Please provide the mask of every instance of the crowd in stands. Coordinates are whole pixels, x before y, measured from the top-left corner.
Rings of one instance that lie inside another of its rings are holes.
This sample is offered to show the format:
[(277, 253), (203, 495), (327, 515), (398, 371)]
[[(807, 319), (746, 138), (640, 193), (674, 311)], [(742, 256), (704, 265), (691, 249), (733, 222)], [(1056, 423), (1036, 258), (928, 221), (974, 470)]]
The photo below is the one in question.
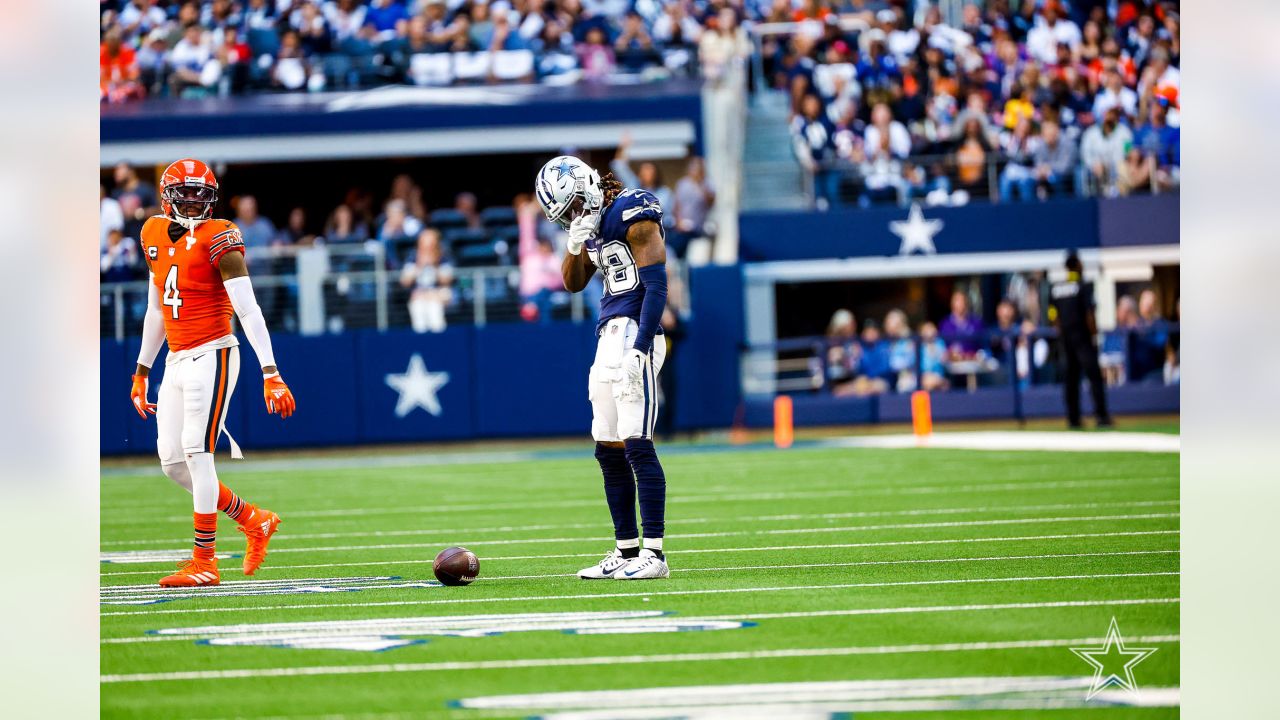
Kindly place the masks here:
[(959, 17), (945, 17), (935, 3), (873, 0), (776, 0), (765, 19), (775, 22), (799, 21), (802, 29), (794, 34), (769, 37), (763, 45), (766, 72), (773, 86), (790, 94), (794, 146), (801, 164), (813, 175), (820, 208), (838, 205), (853, 195), (862, 206), (881, 202), (905, 204), (917, 198), (931, 204), (963, 204), (976, 195), (1010, 203), (1067, 194), (1119, 194), (1172, 190), (1179, 184), (1180, 3), (1158, 0), (1008, 2), (1004, 0), (965, 3)]
[[(1028, 315), (1012, 297), (1000, 300), (995, 309), (995, 324), (989, 327), (971, 310), (969, 295), (958, 290), (951, 295), (951, 312), (937, 322), (922, 320), (913, 331), (904, 310), (895, 308), (886, 313), (882, 323), (870, 318), (860, 322), (849, 308), (835, 310), (826, 328), (822, 358), (817, 358), (825, 386), (836, 396), (865, 396), (922, 389), (932, 391), (987, 385), (1004, 386), (1016, 381), (1022, 388), (1058, 380), (1052, 336), (1038, 322), (1034, 306)], [(1109, 385), (1133, 382), (1175, 384), (1180, 381), (1178, 327), (1161, 316), (1155, 289), (1142, 289), (1137, 302), (1128, 294), (1118, 299), (1115, 329), (1103, 333), (1098, 355)]]
[[(748, 56), (750, 46), (740, 22), (742, 7), (726, 1), (654, 0), (377, 0), (101, 0), (101, 96), (105, 102), (123, 102), (147, 96), (196, 97), (259, 90), (294, 91), (365, 87), (394, 83), (447, 84), (454, 82), (545, 81), (570, 82), (627, 73), (658, 77), (701, 70), (712, 77), (728, 62)], [(450, 61), (453, 54), (473, 54), (465, 60)]]
[[(380, 257), (383, 269), (393, 274), (395, 304), (408, 310), (404, 322), (420, 332), (440, 332), (446, 327), (449, 316), (467, 316), (478, 293), (489, 303), (513, 305), (516, 317), (534, 323), (568, 315), (570, 298), (563, 285), (560, 267), (564, 253), (565, 233), (547, 220), (530, 194), (518, 194), (510, 204), (482, 208), (473, 192), (459, 192), (449, 207), (427, 208), (421, 187), (410, 174), (402, 173), (393, 177), (385, 194), (378, 197), (364, 188), (350, 188), (342, 202), (322, 214), (312, 207), (295, 206), (274, 220), (260, 213), (257, 198), (250, 194), (229, 197), (225, 214), (242, 230), (251, 271), (257, 276), (292, 276), (295, 272), (292, 249), (319, 246), (331, 248), (327, 307), (338, 308), (359, 301), (373, 301), (372, 289), (349, 280), (353, 273), (370, 273)], [(146, 270), (137, 248), (145, 219), (161, 212), (154, 187), (140, 180), (136, 170), (124, 162), (113, 169), (111, 183), (101, 185), (100, 252), (102, 282), (125, 282), (146, 279)], [(715, 199), (698, 156), (688, 159), (686, 173), (672, 187), (665, 184), (655, 162), (631, 163), (628, 159), (629, 139), (624, 138), (611, 167), (625, 186), (651, 189), (663, 204), (671, 268), (678, 273), (680, 259), (691, 241), (709, 245), (707, 215)], [(261, 291), (265, 311), (288, 308), (291, 289)], [(584, 308), (589, 317), (597, 311), (602, 288), (598, 276), (588, 288)], [(460, 283), (461, 269), (494, 268), (483, 280)]]

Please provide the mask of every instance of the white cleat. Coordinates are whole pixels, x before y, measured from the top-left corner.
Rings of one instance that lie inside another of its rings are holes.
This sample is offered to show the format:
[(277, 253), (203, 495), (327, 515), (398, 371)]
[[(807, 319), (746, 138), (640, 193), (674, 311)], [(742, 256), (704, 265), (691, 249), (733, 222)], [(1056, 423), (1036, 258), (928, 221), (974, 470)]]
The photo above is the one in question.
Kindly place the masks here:
[(629, 561), (626, 566), (612, 576), (616, 580), (632, 580), (668, 578), (670, 574), (669, 566), (652, 551), (648, 549), (642, 549), (638, 557)]
[(577, 574), (580, 579), (608, 579), (614, 577), (614, 574), (623, 569), (631, 561), (623, 557), (621, 551), (615, 548), (598, 563), (582, 570)]

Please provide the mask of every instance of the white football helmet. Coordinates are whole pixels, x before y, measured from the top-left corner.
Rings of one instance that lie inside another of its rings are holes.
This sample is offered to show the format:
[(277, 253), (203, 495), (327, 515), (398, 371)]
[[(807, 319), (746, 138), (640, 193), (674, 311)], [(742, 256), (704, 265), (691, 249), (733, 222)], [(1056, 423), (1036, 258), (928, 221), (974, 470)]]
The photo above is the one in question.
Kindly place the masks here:
[(548, 219), (567, 229), (574, 219), (583, 214), (596, 214), (602, 209), (603, 195), (599, 173), (581, 160), (572, 156), (557, 156), (546, 163), (539, 172), (535, 184), (535, 193), (540, 205)]

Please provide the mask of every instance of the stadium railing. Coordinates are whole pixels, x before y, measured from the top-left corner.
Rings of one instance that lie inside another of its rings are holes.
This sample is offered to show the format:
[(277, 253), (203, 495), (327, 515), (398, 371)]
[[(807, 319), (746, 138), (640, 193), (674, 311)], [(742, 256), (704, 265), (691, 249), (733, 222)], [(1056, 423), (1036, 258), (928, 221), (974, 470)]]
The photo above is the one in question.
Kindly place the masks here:
[[(410, 290), (400, 284), (400, 270), (389, 268), (386, 246), (375, 240), (360, 244), (338, 244), (307, 247), (284, 246), (255, 250), (249, 264), (257, 298), (272, 329), (311, 335), (363, 328), (382, 330), (410, 325), (407, 307)], [(446, 322), (480, 325), (520, 319), (519, 268), (511, 265), (453, 266), (454, 299), (446, 308)], [(100, 285), (100, 337), (122, 340), (140, 333), (147, 297), (147, 281), (107, 282)], [(566, 295), (555, 300), (552, 316), (583, 323), (588, 317), (582, 294)]]
[[(973, 392), (982, 387), (1010, 387), (1016, 394), (1033, 386), (1057, 384), (1063, 375), (1060, 357), (1055, 347), (1058, 334), (1053, 327), (1039, 327), (1032, 333), (992, 331), (978, 337), (938, 334), (930, 344), (940, 341), (947, 349), (945, 357), (924, 361), (925, 344), (919, 334), (882, 340), (890, 357), (895, 343), (906, 343), (910, 359), (875, 376), (866, 375), (858, 363), (850, 363), (851, 367), (832, 365), (833, 351), (838, 355), (867, 352), (867, 345), (856, 338), (836, 339), (819, 336), (792, 338), (744, 347), (740, 356), (741, 389), (744, 396), (770, 396), (779, 394), (864, 395), (904, 393), (929, 386), (923, 377), (932, 367), (942, 371), (937, 373), (951, 390)], [(1132, 383), (1170, 383), (1178, 365), (1175, 359), (1180, 327), (1179, 323), (1166, 323), (1154, 328), (1118, 329), (1099, 333), (1099, 362), (1108, 385), (1117, 386)], [(977, 353), (952, 354), (951, 350), (957, 343), (980, 343)], [(859, 378), (883, 381), (883, 385), (867, 381), (855, 386)]]

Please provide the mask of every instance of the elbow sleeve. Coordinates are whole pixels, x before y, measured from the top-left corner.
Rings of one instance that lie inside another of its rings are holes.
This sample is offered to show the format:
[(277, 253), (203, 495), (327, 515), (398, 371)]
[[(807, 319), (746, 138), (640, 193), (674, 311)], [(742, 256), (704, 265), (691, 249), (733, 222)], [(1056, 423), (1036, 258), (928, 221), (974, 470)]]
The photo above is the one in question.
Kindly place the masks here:
[(242, 328), (262, 367), (272, 366), (276, 364), (274, 357), (269, 333), (266, 326), (265, 319), (258, 304), (250, 280), (246, 275), (223, 282), (234, 310), (239, 318)]
[(148, 298), (147, 309), (144, 317), (140, 351), (137, 360), (137, 364), (150, 368), (154, 363), (165, 337), (165, 331), (161, 314), (158, 290), (155, 285), (153, 274), (149, 274), (148, 283)]

